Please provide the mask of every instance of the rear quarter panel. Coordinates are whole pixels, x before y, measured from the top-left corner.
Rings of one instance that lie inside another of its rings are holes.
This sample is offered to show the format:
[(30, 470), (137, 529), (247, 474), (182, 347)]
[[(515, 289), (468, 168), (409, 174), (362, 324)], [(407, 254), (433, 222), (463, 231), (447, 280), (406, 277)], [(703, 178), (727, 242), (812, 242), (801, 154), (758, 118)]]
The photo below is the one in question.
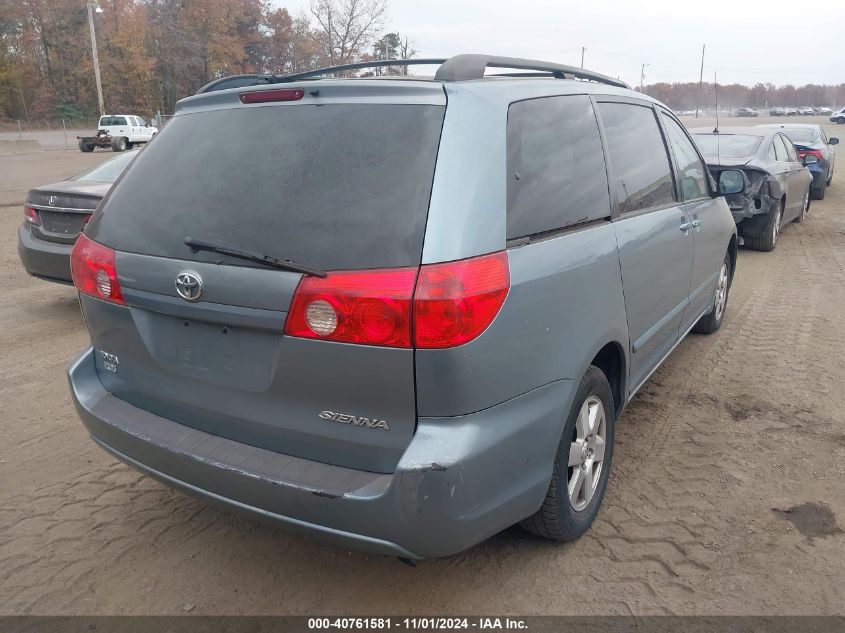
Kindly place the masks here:
[[(509, 250), (511, 285), (508, 297), (496, 319), (480, 337), (463, 346), (446, 350), (418, 350), (416, 354), (417, 406), (419, 415), (433, 417), (461, 415), (485, 409), (555, 381), (565, 379), (580, 380), (596, 353), (608, 342), (616, 342), (628, 352), (627, 327), (616, 240), (613, 227), (608, 221), (569, 231), (554, 238)], [(561, 411), (561, 425), (567, 412)]]

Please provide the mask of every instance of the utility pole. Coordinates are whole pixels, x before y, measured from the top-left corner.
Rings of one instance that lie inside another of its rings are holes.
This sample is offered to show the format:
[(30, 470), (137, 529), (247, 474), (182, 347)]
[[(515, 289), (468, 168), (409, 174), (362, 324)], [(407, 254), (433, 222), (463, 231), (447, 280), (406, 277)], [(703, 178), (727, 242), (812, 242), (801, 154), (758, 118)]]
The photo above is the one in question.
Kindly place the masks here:
[(583, 70), (584, 66), (584, 60), (586, 48), (582, 46), (581, 51), (581, 67)]
[(645, 68), (651, 64), (644, 63), (643, 65), (642, 63), (641, 71), (640, 92), (643, 92), (645, 75)]
[(703, 45), (702, 48), (701, 65), (699, 86), (697, 103), (696, 110), (695, 118), (698, 118), (699, 112), (699, 106), (701, 102), (701, 97), (703, 82), (703, 73), (704, 63), (705, 45)]
[[(94, 10), (90, 0), (86, 4), (92, 51), (92, 55), (94, 68), (99, 110), (102, 117), (105, 113), (104, 108), (104, 103), (100, 72), (93, 15)], [(99, 8), (96, 11), (101, 12)]]

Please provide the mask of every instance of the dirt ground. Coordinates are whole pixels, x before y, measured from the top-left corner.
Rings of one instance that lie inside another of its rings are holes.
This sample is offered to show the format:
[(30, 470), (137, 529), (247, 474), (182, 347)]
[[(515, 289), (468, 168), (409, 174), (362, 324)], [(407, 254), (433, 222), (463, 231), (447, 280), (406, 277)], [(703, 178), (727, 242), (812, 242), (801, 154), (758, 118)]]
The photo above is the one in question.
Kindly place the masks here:
[[(254, 522), (179, 494), (115, 461), (89, 440), (72, 407), (65, 378), (66, 363), (89, 342), (72, 289), (27, 277), (16, 255), (16, 232), (26, 189), (67, 175), (112, 155), (48, 152), (0, 158), (0, 206), (0, 229), (0, 614), (487, 614), (845, 614), (845, 329), (845, 151), (840, 151), (842, 165), (826, 200), (813, 203), (807, 223), (785, 227), (775, 253), (741, 251), (724, 327), (715, 336), (690, 336), (646, 385), (621, 418), (610, 488), (595, 527), (577, 543), (556, 546), (512, 528), (461, 555), (410, 567), (396, 560), (349, 552)], [(829, 126), (830, 134), (845, 137), (845, 126)]]

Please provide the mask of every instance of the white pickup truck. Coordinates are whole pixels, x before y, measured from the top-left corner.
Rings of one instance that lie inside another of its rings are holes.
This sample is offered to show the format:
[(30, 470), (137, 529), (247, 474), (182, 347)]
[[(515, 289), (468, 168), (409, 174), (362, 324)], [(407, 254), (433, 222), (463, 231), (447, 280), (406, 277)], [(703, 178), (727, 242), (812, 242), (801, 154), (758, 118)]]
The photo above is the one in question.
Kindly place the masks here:
[(158, 131), (156, 127), (149, 125), (141, 116), (121, 114), (117, 115), (104, 115), (99, 119), (96, 137), (78, 137), (79, 149), (83, 152), (90, 152), (99, 147), (109, 147), (118, 152), (131, 148), (136, 145), (148, 142)]

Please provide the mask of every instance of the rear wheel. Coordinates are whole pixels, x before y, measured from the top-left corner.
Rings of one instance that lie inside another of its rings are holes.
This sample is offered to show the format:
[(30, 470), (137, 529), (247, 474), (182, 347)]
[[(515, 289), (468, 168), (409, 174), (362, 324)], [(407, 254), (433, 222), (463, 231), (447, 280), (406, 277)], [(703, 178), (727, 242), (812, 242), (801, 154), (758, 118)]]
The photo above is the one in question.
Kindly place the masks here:
[(794, 222), (801, 224), (806, 220), (807, 215), (809, 211), (810, 203), (810, 194), (809, 189), (805, 196), (803, 205), (802, 210), (799, 216), (795, 218)]
[(117, 152), (121, 152), (127, 150), (127, 140), (123, 137), (119, 137), (121, 138), (114, 139), (112, 143), (112, 147), (113, 151)]
[(755, 250), (764, 251), (771, 251), (775, 248), (779, 235), (781, 222), (786, 203), (783, 200), (775, 212), (771, 213), (768, 221), (761, 235), (757, 237), (744, 237), (745, 245)]
[(94, 148), (93, 144), (86, 142), (80, 138), (78, 144), (80, 151), (86, 153), (93, 152)]
[(556, 541), (571, 541), (577, 539), (590, 527), (599, 511), (607, 485), (611, 465), (615, 423), (615, 412), (611, 388), (605, 374), (595, 366), (590, 366), (581, 382), (567, 419), (555, 458), (551, 482), (542, 506), (535, 514), (521, 522), (521, 526), (533, 534)]
[(812, 198), (816, 200), (822, 200), (825, 198), (826, 190), (826, 184), (822, 183), (818, 188), (812, 188)]
[(732, 264), (730, 255), (726, 254), (720, 269), (715, 288), (714, 297), (713, 308), (699, 320), (693, 328), (693, 331), (702, 334), (709, 334), (718, 330), (721, 326), (726, 310), (730, 287)]

